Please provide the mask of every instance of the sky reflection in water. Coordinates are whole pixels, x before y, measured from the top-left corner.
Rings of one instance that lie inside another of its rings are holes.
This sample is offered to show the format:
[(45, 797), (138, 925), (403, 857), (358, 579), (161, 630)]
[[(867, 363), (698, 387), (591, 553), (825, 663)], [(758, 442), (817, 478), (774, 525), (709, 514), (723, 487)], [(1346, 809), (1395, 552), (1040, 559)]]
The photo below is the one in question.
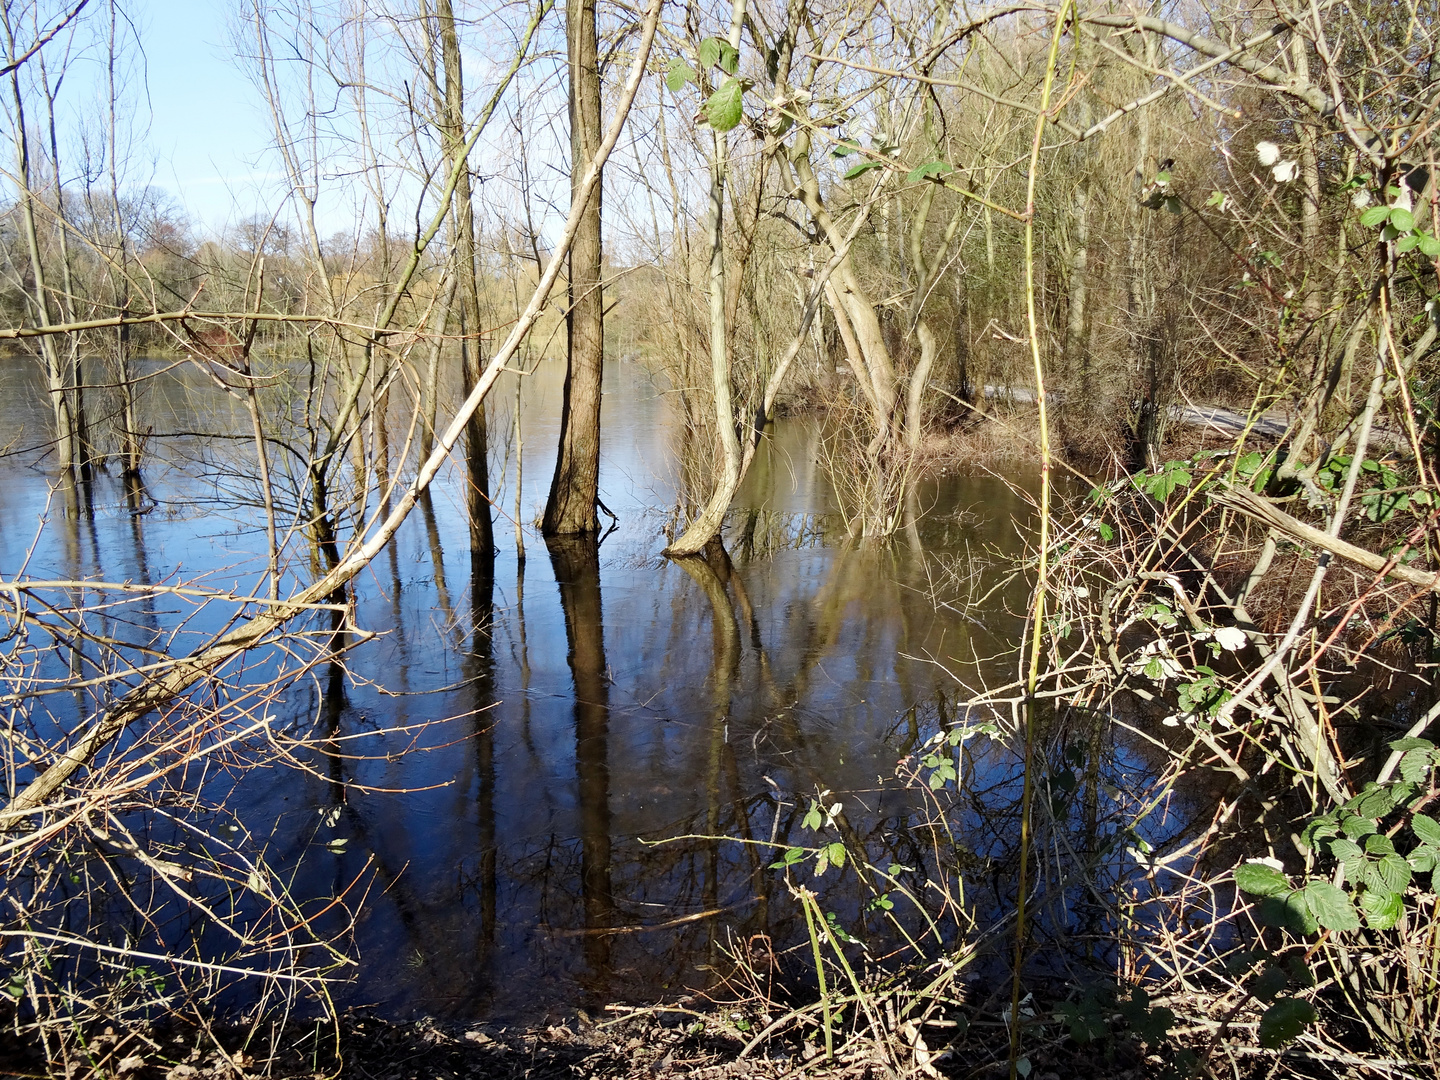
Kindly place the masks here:
[[(846, 545), (803, 420), (783, 422), (753, 471), (725, 530), (730, 560), (678, 565), (661, 558), (677, 434), (665, 396), (637, 362), (608, 365), (601, 496), (621, 520), (603, 543), (547, 546), (530, 530), (522, 563), (508, 516), (497, 516), (495, 559), (472, 559), (453, 470), (358, 584), (358, 624), (380, 634), (349, 655), (350, 678), (320, 672), (295, 684), (272, 706), (276, 720), (341, 736), (426, 725), (353, 745), (366, 759), (316, 760), (309, 772), (275, 767), (239, 777), (228, 803), (301, 896), (325, 897), (371, 871), (375, 880), (355, 933), (360, 975), (337, 995), (342, 1004), (372, 1004), (389, 1015), (517, 1016), (551, 1004), (654, 997), (706, 982), (730, 933), (794, 942), (798, 923), (768, 847), (713, 840), (653, 843), (682, 835), (812, 843), (799, 822), (816, 790), (830, 789), (874, 858), (925, 859), (903, 826), (918, 817), (919, 797), (894, 782), (896, 761), (962, 709), (953, 671), (972, 685), (1012, 680), (1024, 586), (1013, 585), (972, 606), (969, 587), (993, 581), (1030, 510), (999, 478), (950, 478), (923, 487), (919, 528), (886, 547)], [(206, 574), (248, 588), (264, 558), (252, 482), (227, 475), (235, 446), (187, 435), (155, 444), (171, 461), (146, 476), (155, 509), (132, 516), (117, 479), (97, 478), (93, 513), (70, 521), (58, 502), (26, 570), (31, 576), (172, 581)], [(553, 465), (562, 370), (552, 361), (524, 383), (524, 519), (538, 516)], [(24, 561), (47, 498), (45, 466), (13, 457), (0, 466), (0, 573), (12, 577)], [(148, 405), (158, 432), (219, 431), (240, 418), (213, 411), (192, 373), (151, 383)], [(6, 360), (0, 423), (34, 442), (44, 418), (30, 369)], [(491, 414), (498, 507), (514, 513), (511, 388), (502, 385)], [(830, 903), (860, 919), (833, 870)], [(194, 628), (218, 627), (219, 612)]]

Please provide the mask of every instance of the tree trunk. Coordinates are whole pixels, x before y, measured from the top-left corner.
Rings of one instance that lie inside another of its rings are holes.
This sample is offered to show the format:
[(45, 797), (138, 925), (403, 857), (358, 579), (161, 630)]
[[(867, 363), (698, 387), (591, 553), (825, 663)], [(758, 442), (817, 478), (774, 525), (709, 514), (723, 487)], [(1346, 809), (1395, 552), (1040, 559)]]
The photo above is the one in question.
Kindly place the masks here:
[[(471, 180), (465, 150), (464, 93), (462, 64), (451, 0), (438, 0), (436, 9), (439, 26), (445, 82), (445, 124), (447, 152), (452, 168), (459, 168), (452, 207), (457, 285), (461, 303), (460, 316), (462, 331), (461, 349), (463, 394), (468, 397), (481, 371), (479, 348), (481, 322), (476, 262)], [(484, 408), (474, 410), (466, 428), (467, 504), (472, 546), (474, 551), (487, 551), (494, 547), (488, 476), (488, 437)]]
[[(567, 317), (567, 369), (564, 383), (559, 451), (541, 529), (546, 536), (597, 533), (597, 517), (601, 390), (603, 363), (603, 295), (601, 285), (601, 186), (597, 185), (585, 209), (568, 258), (570, 311)], [(597, 52), (595, 0), (567, 0), (567, 37), (569, 50), (572, 196), (589, 166), (600, 139), (600, 87)]]
[[(16, 65), (10, 76), (13, 105), (11, 120), (16, 162), (14, 178), (32, 273), (32, 294), (29, 298), (41, 328), (51, 325), (49, 300), (34, 207), (34, 195), (31, 189), (29, 145), (20, 79), (20, 67)], [(55, 435), (58, 464), (62, 472), (71, 473), (79, 463), (75, 426), (67, 391), (65, 372), (53, 337), (47, 334), (39, 340), (55, 422)], [(3, 6), (7, 58), (13, 62), (15, 55), (15, 42), (9, 7)]]

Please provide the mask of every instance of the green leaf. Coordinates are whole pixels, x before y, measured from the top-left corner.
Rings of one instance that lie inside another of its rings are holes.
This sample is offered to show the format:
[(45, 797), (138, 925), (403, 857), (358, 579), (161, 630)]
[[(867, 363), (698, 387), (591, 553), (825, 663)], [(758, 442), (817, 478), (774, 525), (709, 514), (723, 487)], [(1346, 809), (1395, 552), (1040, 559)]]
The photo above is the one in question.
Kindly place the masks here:
[(686, 84), (695, 78), (695, 70), (682, 59), (676, 58), (669, 63), (665, 80), (667, 88), (673, 93), (679, 93)]
[(1377, 930), (1388, 930), (1393, 928), (1399, 920), (1403, 909), (1403, 897), (1398, 893), (1368, 890), (1359, 896), (1360, 907), (1370, 928)]
[(1406, 253), (1415, 248), (1420, 244), (1421, 238), (1413, 232), (1403, 236), (1397, 241), (1396, 248), (1397, 253)]
[(842, 927), (835, 912), (826, 912), (825, 916), (828, 930), (840, 941), (849, 944), (859, 943), (857, 939)]
[(1249, 986), (1250, 991), (1257, 999), (1269, 1002), (1289, 986), (1289, 977), (1283, 968), (1272, 964), (1267, 966), (1255, 980)]
[(727, 40), (720, 40), (720, 54), (718, 58), (718, 66), (727, 74), (733, 76), (738, 72), (739, 51)]
[(1179, 216), (1183, 214), (1183, 205), (1178, 197), (1169, 196), (1164, 199), (1164, 205), (1166, 210), (1173, 215)]
[(1440, 238), (1427, 234), (1422, 234), (1419, 246), (1422, 253), (1428, 258), (1434, 259), (1440, 256)]
[(1347, 836), (1357, 840), (1376, 832), (1376, 825), (1374, 821), (1366, 817), (1351, 814), (1344, 817), (1341, 822), (1341, 828)]
[(853, 166), (844, 173), (843, 178), (845, 180), (853, 179), (871, 170), (883, 167), (883, 162), (877, 161), (872, 159), (868, 159)]
[(1261, 863), (1244, 863), (1236, 867), (1234, 875), (1237, 886), (1245, 892), (1264, 897), (1280, 895), (1289, 891), (1289, 882), (1283, 873), (1271, 866)]
[(1422, 782), (1431, 770), (1432, 758), (1432, 752), (1427, 750), (1412, 750), (1406, 752), (1401, 760), (1399, 772), (1405, 781), (1414, 784), (1418, 784)]
[(782, 869), (802, 860), (807, 854), (805, 849), (797, 847), (792, 847), (787, 849), (782, 859), (770, 864), (769, 868), (776, 869)]
[(1422, 813), (1417, 813), (1412, 816), (1411, 826), (1416, 836), (1426, 844), (1440, 847), (1440, 822)]
[(1058, 1005), (1056, 1011), (1056, 1018), (1063, 1022), (1070, 1037), (1076, 1042), (1082, 1045), (1104, 1037), (1109, 1029), (1098, 1002), (1088, 996), (1080, 1002), (1063, 1002)]
[(1096, 526), (1097, 531), (1103, 540), (1108, 543), (1114, 539), (1114, 532), (1113, 528), (1104, 522), (1099, 522)]
[(1395, 207), (1390, 211), (1389, 218), (1390, 225), (1402, 233), (1410, 232), (1415, 226), (1414, 216), (1411, 212), (1400, 207)]
[(1361, 226), (1374, 227), (1388, 220), (1390, 213), (1390, 207), (1381, 205), (1372, 207), (1364, 211), (1360, 217)]
[(861, 147), (858, 141), (851, 139), (840, 139), (837, 144), (831, 151), (831, 156), (837, 158), (843, 158), (851, 155), (859, 151)]
[(1376, 821), (1383, 817), (1394, 809), (1395, 803), (1390, 793), (1372, 782), (1367, 784), (1365, 789), (1344, 805), (1361, 817)]
[(803, 827), (811, 831), (817, 831), (822, 827), (824, 818), (821, 808), (817, 800), (812, 799), (810, 808), (802, 821)]
[(722, 43), (720, 39), (713, 37), (708, 37), (702, 40), (698, 49), (698, 58), (702, 67), (707, 69), (716, 65), (720, 59)]
[(1212, 192), (1205, 205), (1208, 207), (1219, 207), (1223, 208), (1226, 201), (1226, 196), (1221, 192), (1217, 190)]
[(1354, 906), (1345, 892), (1329, 881), (1312, 881), (1301, 890), (1306, 905), (1322, 927), (1337, 931), (1357, 930), (1360, 924)]
[(1286, 965), (1293, 983), (1301, 987), (1312, 988), (1317, 984), (1312, 972), (1303, 955), (1293, 953), (1286, 959)]
[(722, 133), (730, 131), (738, 125), (742, 117), (743, 88), (739, 79), (729, 78), (704, 104), (702, 111), (707, 121), (714, 130)]
[(1226, 957), (1224, 964), (1226, 971), (1234, 977), (1239, 978), (1251, 969), (1264, 958), (1263, 954), (1257, 951), (1241, 950)]
[(1357, 879), (1365, 862), (1365, 857), (1362, 849), (1352, 841), (1344, 838), (1337, 838), (1331, 841), (1330, 848), (1332, 853), (1344, 867), (1347, 875), (1353, 879)]
[(1388, 836), (1378, 833), (1370, 835), (1366, 838), (1364, 846), (1366, 853), (1372, 855), (1384, 855), (1393, 854), (1395, 850), (1393, 843)]
[(843, 868), (846, 856), (846, 850), (843, 842), (835, 842), (828, 845), (824, 853), (828, 855), (829, 861), (838, 868)]
[(1384, 856), (1370, 868), (1371, 873), (1367, 875), (1367, 882), (1374, 887), (1378, 886), (1389, 892), (1402, 893), (1410, 883), (1412, 872), (1409, 863), (1404, 857), (1393, 853)]
[(1174, 1013), (1164, 1007), (1154, 1008), (1150, 1006), (1148, 994), (1141, 988), (1137, 987), (1132, 991), (1130, 999), (1117, 1002), (1117, 1007), (1135, 1035), (1145, 1042), (1155, 1045), (1163, 1039), (1174, 1022)]
[(1179, 487), (1189, 485), (1192, 480), (1192, 475), (1177, 462), (1170, 462), (1157, 474), (1146, 479), (1143, 486), (1146, 493), (1162, 503)]
[(924, 179), (936, 179), (955, 170), (945, 161), (935, 160), (919, 166), (908, 173), (905, 179), (905, 183), (914, 183)]
[(1407, 737), (1391, 741), (1388, 746), (1395, 751), (1405, 752), (1415, 750), (1435, 750), (1435, 744), (1429, 740), (1411, 737)]
[(1309, 1002), (1294, 998), (1282, 998), (1274, 1002), (1262, 1016), (1259, 1026), (1259, 1041), (1262, 1047), (1270, 1049), (1278, 1048), (1301, 1034), (1316, 1018), (1316, 1012)]

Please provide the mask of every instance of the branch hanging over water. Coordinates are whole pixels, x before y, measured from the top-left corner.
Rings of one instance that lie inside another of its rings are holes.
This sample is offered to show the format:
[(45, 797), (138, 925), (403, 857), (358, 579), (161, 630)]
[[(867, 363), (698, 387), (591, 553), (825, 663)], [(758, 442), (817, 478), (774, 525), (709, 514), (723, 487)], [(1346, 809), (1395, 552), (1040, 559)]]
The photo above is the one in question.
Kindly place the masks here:
[(116, 700), (83, 736), (0, 811), (0, 823), (10, 823), (37, 810), (79, 770), (135, 720), (174, 701), (198, 681), (277, 632), (292, 618), (320, 604), (362, 572), (385, 548), (431, 484), (476, 411), (541, 314), (563, 266), (585, 206), (599, 182), (602, 169), (622, 132), (645, 70), (664, 0), (650, 0), (638, 46), (611, 123), (578, 192), (552, 259), (506, 341), (496, 353), (394, 509), (376, 525), (370, 538), (350, 551), (335, 568), (300, 593), (254, 617), (195, 652), (168, 671)]

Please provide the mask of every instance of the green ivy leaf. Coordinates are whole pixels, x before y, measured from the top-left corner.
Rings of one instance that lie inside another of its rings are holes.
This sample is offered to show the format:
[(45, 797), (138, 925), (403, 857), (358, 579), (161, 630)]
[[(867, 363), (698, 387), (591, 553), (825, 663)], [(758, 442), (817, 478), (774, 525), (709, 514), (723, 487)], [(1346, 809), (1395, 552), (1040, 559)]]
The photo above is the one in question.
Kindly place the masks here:
[(1262, 1016), (1259, 1026), (1259, 1041), (1262, 1047), (1273, 1049), (1278, 1048), (1301, 1034), (1316, 1018), (1316, 1012), (1309, 1002), (1294, 998), (1282, 998), (1274, 1002)]
[(905, 179), (906, 184), (913, 183), (926, 179), (936, 179), (955, 170), (948, 163), (938, 160), (934, 160), (919, 166), (908, 173)]
[(1345, 892), (1329, 881), (1310, 881), (1302, 891), (1306, 906), (1321, 926), (1336, 931), (1358, 930), (1360, 924), (1354, 906)]
[(682, 59), (676, 58), (669, 63), (665, 80), (667, 88), (673, 93), (679, 93), (686, 84), (695, 78), (695, 70)]
[(740, 80), (730, 77), (704, 104), (702, 111), (707, 121), (714, 130), (722, 133), (730, 131), (738, 125), (742, 117), (743, 88)]
[(1289, 883), (1285, 875), (1275, 868), (1263, 863), (1244, 863), (1236, 867), (1234, 875), (1237, 886), (1245, 892), (1264, 897), (1280, 895), (1289, 891)]

